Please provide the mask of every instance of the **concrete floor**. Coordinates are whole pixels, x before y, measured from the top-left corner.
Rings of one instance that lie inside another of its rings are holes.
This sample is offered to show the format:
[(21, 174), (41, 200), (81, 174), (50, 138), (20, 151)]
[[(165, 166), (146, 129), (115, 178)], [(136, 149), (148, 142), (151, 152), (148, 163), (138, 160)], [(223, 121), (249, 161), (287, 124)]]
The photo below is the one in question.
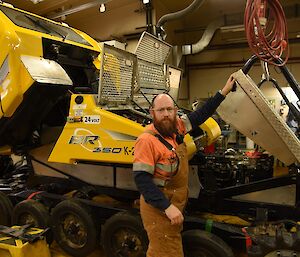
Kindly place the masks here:
[[(73, 257), (63, 252), (58, 246), (55, 242), (51, 245), (50, 249), (51, 253), (51, 256), (54, 257)], [(89, 257), (106, 257), (106, 255), (104, 254), (102, 249), (97, 249), (97, 250), (93, 252), (93, 253), (88, 256)]]
[[(51, 253), (52, 257), (73, 257), (69, 255), (68, 255), (61, 250), (56, 244), (55, 246), (51, 246)], [(91, 254), (87, 257), (107, 257), (104, 253), (102, 249), (98, 249)], [(235, 252), (235, 257), (247, 257), (247, 254), (245, 253)]]
[[(56, 246), (52, 246), (51, 249), (51, 253), (52, 257), (73, 257), (71, 256), (66, 254)], [(88, 256), (89, 257), (107, 257), (100, 248)], [(247, 254), (245, 253), (241, 253), (235, 252), (235, 257), (247, 257)]]

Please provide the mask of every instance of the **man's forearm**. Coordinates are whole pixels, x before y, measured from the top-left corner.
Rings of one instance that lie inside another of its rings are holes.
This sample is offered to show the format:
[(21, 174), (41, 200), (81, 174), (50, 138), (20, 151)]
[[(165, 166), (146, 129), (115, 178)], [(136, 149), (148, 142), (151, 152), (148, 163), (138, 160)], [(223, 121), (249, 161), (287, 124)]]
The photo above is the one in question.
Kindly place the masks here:
[(134, 173), (134, 177), (136, 185), (137, 185), (138, 189), (143, 196), (146, 202), (154, 207), (160, 209), (162, 212), (170, 206), (170, 202), (165, 196), (159, 188), (154, 184), (153, 180), (153, 176), (149, 173), (142, 171), (135, 171)]
[(213, 98), (208, 99), (206, 103), (203, 106), (203, 107), (195, 111), (190, 113), (187, 115), (189, 119), (192, 126), (192, 130), (196, 128), (204, 122), (211, 116), (213, 115), (213, 114), (221, 103), (225, 98), (219, 91)]

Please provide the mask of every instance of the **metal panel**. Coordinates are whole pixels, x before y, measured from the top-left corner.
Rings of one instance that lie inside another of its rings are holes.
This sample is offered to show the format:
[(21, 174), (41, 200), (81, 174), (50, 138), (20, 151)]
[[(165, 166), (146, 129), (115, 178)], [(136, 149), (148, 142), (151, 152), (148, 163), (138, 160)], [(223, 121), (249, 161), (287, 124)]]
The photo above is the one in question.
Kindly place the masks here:
[(171, 46), (165, 42), (160, 40), (152, 35), (144, 31), (139, 41), (135, 52), (138, 58), (138, 86), (135, 90), (134, 101), (143, 107), (149, 107), (149, 102), (151, 102), (154, 96), (158, 94), (168, 92), (169, 87), (165, 73), (164, 65), (169, 54), (170, 54)]
[(48, 166), (41, 164), (37, 162), (33, 161), (33, 165), (35, 174), (40, 175), (58, 177), (67, 177), (59, 173), (53, 169), (49, 168), (52, 167), (62, 171), (66, 174), (68, 174), (81, 180), (92, 185), (114, 187), (114, 168), (109, 166), (105, 166), (89, 164), (72, 164), (54, 163), (48, 164), (47, 160), (50, 153), (53, 148), (53, 144), (48, 144), (50, 145), (45, 145), (38, 148), (33, 149), (30, 153), (34, 158), (48, 165)]
[(198, 166), (194, 165), (189, 165), (189, 175), (188, 180), (189, 194), (189, 198), (193, 198), (197, 199), (199, 195), (200, 191), (202, 188), (201, 182), (200, 182), (198, 174)]
[(164, 74), (164, 70), (162, 66), (156, 65), (152, 63), (141, 60), (138, 60), (138, 64), (139, 82), (142, 88), (146, 88), (162, 90), (166, 90), (166, 79)]
[(172, 46), (161, 40), (146, 32), (144, 32), (141, 37), (136, 48), (135, 53), (139, 59), (153, 63), (157, 65), (162, 66), (166, 61), (170, 53), (170, 51)]
[(56, 62), (52, 60), (45, 59), (41, 57), (38, 57), (22, 55), (21, 59), (24, 65), (33, 79), (38, 82), (43, 83), (55, 84), (62, 85), (73, 85), (72, 81), (64, 69)]
[(102, 43), (102, 51), (100, 75), (99, 86), (99, 103), (102, 105), (112, 105), (117, 106), (120, 104), (128, 104), (132, 99), (134, 85), (137, 83), (136, 73), (137, 59), (135, 55)]
[[(167, 92), (168, 90), (167, 83), (163, 67), (152, 63), (141, 60), (138, 60), (138, 83), (139, 87), (137, 88), (137, 92), (134, 96), (134, 101), (140, 105), (144, 107), (144, 106), (148, 107), (149, 105), (148, 101), (150, 102), (151, 102), (154, 96), (158, 94)], [(145, 98), (145, 97), (149, 100), (147, 101)]]
[(295, 205), (296, 191), (296, 186), (294, 185), (290, 185), (286, 186), (264, 190), (253, 192), (251, 193), (234, 196), (233, 199), (236, 199), (257, 202), (257, 201), (266, 203), (270, 203), (288, 205), (293, 206)]
[(287, 165), (289, 165), (297, 161), (300, 162), (300, 141), (286, 124), (282, 118), (275, 111), (271, 106), (260, 90), (249, 76), (244, 74), (242, 70), (241, 70), (233, 74), (240, 86), (235, 93), (229, 94), (218, 109), (218, 112), (223, 120), (233, 125), (235, 128), (261, 146)]
[(137, 190), (136, 183), (135, 185), (132, 168), (116, 168), (116, 188), (122, 189), (133, 190)]

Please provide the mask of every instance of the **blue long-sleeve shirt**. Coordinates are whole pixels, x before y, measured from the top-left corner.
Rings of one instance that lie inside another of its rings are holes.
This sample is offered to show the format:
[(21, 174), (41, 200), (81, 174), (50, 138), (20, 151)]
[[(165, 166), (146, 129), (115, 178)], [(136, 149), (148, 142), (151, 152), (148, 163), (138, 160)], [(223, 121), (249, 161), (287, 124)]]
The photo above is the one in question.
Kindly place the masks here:
[[(134, 178), (138, 189), (143, 196), (146, 202), (150, 204), (154, 207), (159, 209), (163, 211), (170, 206), (170, 202), (164, 195), (160, 189), (154, 184), (153, 179), (153, 175), (147, 172), (143, 171), (134, 171)], [(192, 130), (196, 128), (208, 119), (216, 110), (221, 103), (225, 98), (219, 91), (214, 97), (209, 99), (203, 106), (203, 107), (195, 111), (188, 114), (187, 116), (192, 126)]]

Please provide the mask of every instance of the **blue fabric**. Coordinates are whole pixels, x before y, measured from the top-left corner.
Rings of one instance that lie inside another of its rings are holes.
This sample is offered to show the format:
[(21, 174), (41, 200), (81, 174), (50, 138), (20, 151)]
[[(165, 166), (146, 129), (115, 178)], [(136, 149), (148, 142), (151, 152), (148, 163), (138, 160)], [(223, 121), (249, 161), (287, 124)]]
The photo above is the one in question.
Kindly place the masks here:
[(215, 96), (207, 100), (207, 102), (200, 108), (195, 111), (188, 114), (187, 115), (191, 123), (192, 127), (192, 129), (195, 129), (196, 128), (204, 122), (210, 117), (212, 116), (218, 107), (225, 98), (219, 91)]
[(134, 173), (134, 177), (136, 185), (137, 185), (138, 189), (143, 196), (146, 202), (154, 207), (159, 209), (163, 211), (168, 208), (170, 204), (169, 200), (165, 197), (161, 190), (155, 185), (152, 179), (153, 175), (149, 173), (142, 171), (135, 171)]

